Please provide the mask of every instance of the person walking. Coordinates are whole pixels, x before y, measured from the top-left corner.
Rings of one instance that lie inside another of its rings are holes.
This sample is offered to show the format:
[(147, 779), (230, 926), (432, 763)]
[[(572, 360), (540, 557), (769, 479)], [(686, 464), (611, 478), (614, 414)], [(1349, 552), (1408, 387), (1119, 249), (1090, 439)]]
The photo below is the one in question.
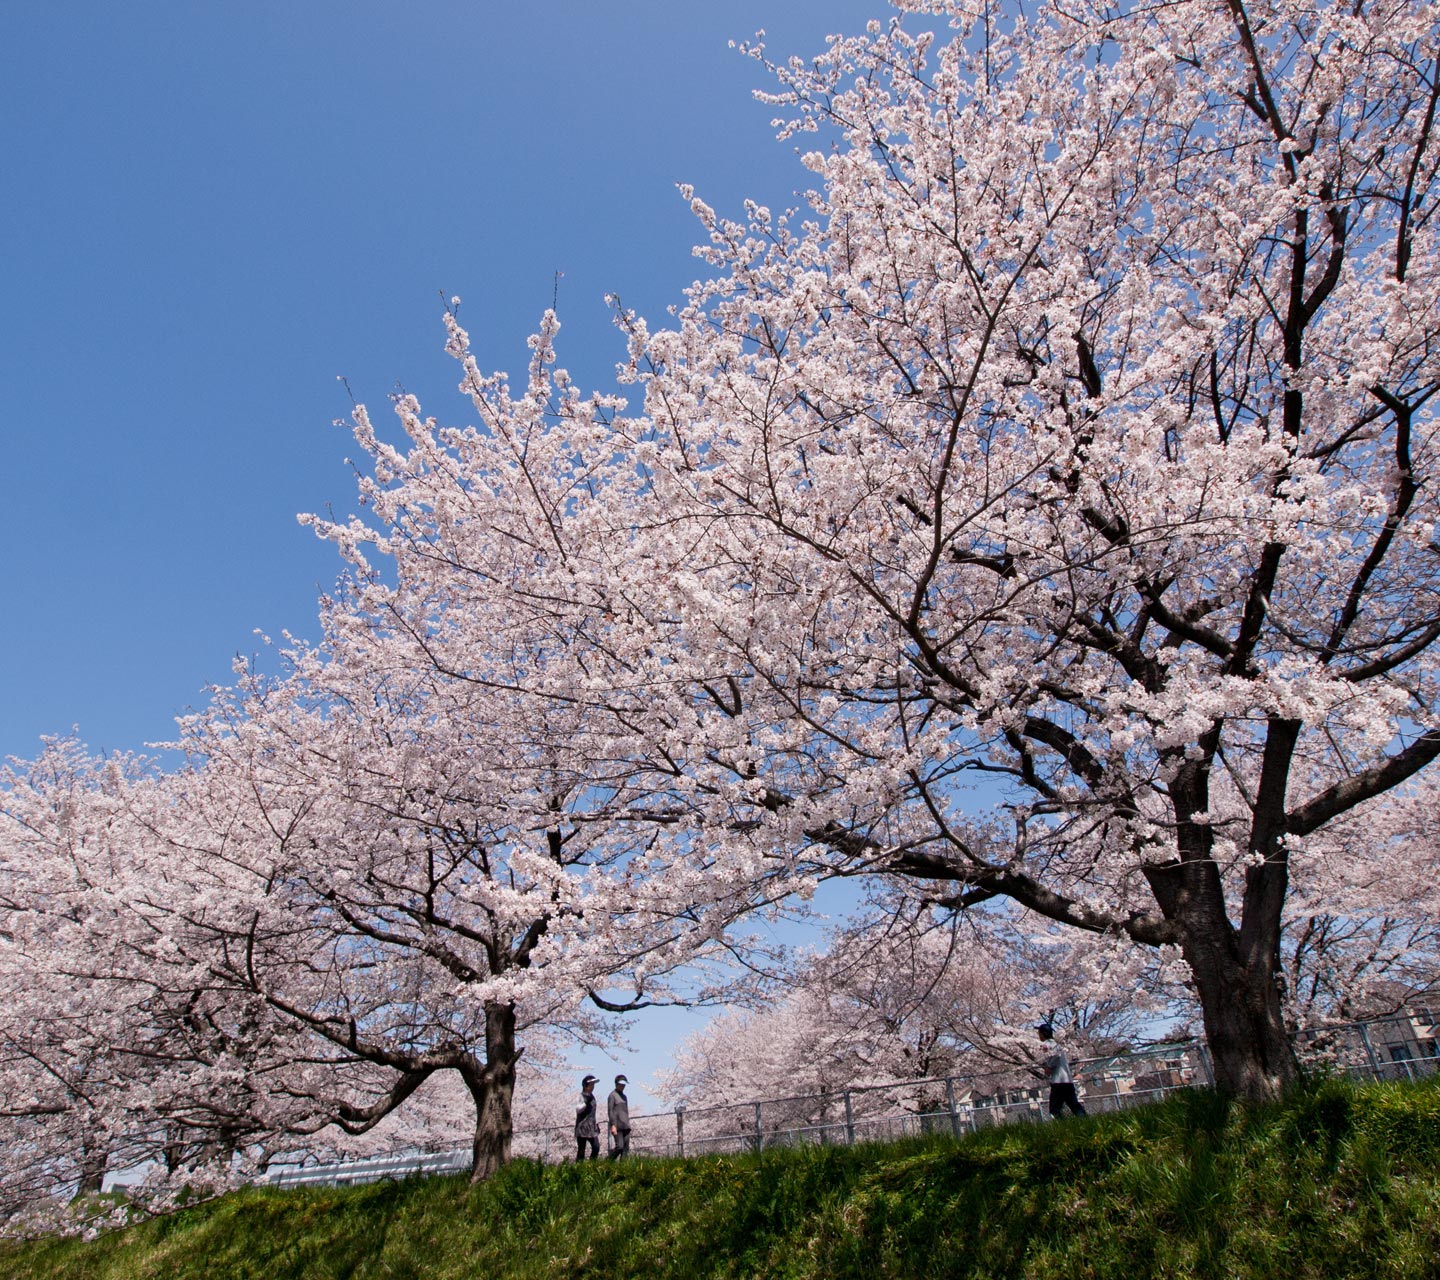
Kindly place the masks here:
[(625, 1093), (625, 1087), (628, 1081), (624, 1073), (615, 1077), (614, 1088), (607, 1100), (607, 1116), (610, 1139), (609, 1157), (614, 1160), (628, 1155), (631, 1129), (628, 1100)]
[(1084, 1116), (1086, 1112), (1079, 1100), (1073, 1080), (1069, 1059), (1064, 1049), (1055, 1041), (1053, 1027), (1048, 1023), (1043, 1023), (1037, 1029), (1040, 1040), (1052, 1050), (1043, 1063), (1050, 1084), (1049, 1111), (1052, 1118), (1059, 1118), (1066, 1106), (1077, 1116)]
[(599, 1129), (596, 1098), (594, 1089), (598, 1077), (588, 1074), (583, 1078), (580, 1105), (577, 1109), (574, 1133), (577, 1143), (577, 1162), (587, 1158), (586, 1151), (588, 1144), (589, 1152), (588, 1159), (598, 1159), (598, 1143)]

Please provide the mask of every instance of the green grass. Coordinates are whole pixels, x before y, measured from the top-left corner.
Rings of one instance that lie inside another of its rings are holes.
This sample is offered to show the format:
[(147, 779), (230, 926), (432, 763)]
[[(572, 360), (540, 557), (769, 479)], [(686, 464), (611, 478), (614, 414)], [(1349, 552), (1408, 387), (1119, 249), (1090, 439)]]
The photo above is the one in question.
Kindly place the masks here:
[(0, 1276), (55, 1280), (370, 1278), (566, 1278), (843, 1280), (847, 1277), (1263, 1277), (1279, 1279), (1440, 1276), (1440, 1085), (1355, 1087), (1330, 1081), (1274, 1107), (1252, 1111), (1207, 1094), (1190, 1094), (1133, 1114), (996, 1130), (959, 1142), (940, 1140), (707, 1159), (550, 1167), (518, 1162), (488, 1184), (470, 1189), (461, 1179), (434, 1179), (343, 1190), (249, 1190), (91, 1242), (51, 1241), (0, 1247)]

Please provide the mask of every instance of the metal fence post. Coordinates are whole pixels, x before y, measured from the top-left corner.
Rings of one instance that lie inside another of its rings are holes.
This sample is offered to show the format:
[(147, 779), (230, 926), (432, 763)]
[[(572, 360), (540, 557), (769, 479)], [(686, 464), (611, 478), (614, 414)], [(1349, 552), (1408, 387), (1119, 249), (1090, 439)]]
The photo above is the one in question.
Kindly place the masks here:
[(953, 1077), (947, 1077), (945, 1081), (947, 1106), (951, 1124), (952, 1136), (958, 1139), (960, 1135), (960, 1124), (956, 1105), (954, 1083)]
[(1377, 1081), (1381, 1079), (1378, 1062), (1368, 1034), (1367, 1026), (1362, 1022), (1358, 1026), (1363, 1047), (1365, 1051), (1369, 1066), (1371, 1078)]
[(855, 1131), (853, 1115), (851, 1090), (847, 1089), (844, 1092), (844, 1102), (846, 1122), (847, 1142), (850, 1146), (855, 1144)]
[(1204, 1044), (1198, 1044), (1196, 1048), (1197, 1059), (1207, 1087), (1214, 1087), (1215, 1082), (1213, 1068), (1208, 1050)]
[(685, 1154), (684, 1132), (685, 1104), (677, 1104), (675, 1113), (677, 1138), (677, 1149), (679, 1157), (683, 1158)]
[(763, 1148), (762, 1113), (762, 1103), (758, 1100), (754, 1105), (754, 1132), (755, 1150), (757, 1155), (761, 1153)]

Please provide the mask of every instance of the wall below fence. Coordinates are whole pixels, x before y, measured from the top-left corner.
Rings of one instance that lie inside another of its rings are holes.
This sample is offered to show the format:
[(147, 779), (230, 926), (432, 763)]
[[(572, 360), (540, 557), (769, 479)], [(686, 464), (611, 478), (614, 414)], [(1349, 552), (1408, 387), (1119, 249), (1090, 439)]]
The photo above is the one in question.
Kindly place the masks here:
[[(839, 1145), (943, 1134), (955, 1136), (1006, 1123), (1042, 1121), (1047, 1115), (1048, 1085), (1023, 1080), (1018, 1068), (1003, 1072), (855, 1086), (829, 1092), (633, 1116), (631, 1151), (637, 1156), (688, 1157), (809, 1145)], [(1361, 1080), (1415, 1080), (1437, 1073), (1436, 1024), (1428, 1009), (1418, 1014), (1302, 1031), (1295, 1038), (1297, 1053), (1308, 1066)], [(1176, 1090), (1213, 1084), (1209, 1054), (1201, 1041), (1187, 1041), (1105, 1058), (1074, 1061), (1072, 1069), (1081, 1099), (1090, 1113), (1117, 1111), (1153, 1102)], [(356, 1184), (412, 1176), (461, 1172), (470, 1167), (469, 1147), (436, 1152), (407, 1152), (340, 1163), (296, 1162), (273, 1165), (259, 1181), (276, 1186)], [(513, 1155), (554, 1164), (574, 1157), (573, 1126), (567, 1124), (515, 1132)]]

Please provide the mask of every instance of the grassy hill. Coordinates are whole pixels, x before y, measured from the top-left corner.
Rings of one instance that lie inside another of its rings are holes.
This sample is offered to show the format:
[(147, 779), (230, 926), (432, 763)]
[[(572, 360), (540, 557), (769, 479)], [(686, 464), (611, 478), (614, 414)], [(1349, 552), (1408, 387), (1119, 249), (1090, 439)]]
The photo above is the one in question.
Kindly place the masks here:
[(1333, 1081), (1267, 1110), (1248, 1111), (1207, 1094), (1186, 1095), (1134, 1114), (991, 1131), (960, 1142), (941, 1140), (695, 1160), (547, 1167), (520, 1162), (480, 1188), (451, 1177), (343, 1190), (250, 1190), (91, 1242), (55, 1241), (0, 1247), (0, 1276), (55, 1280), (366, 1278), (671, 1278), (1024, 1277), (1440, 1277), (1440, 1086), (1351, 1086)]

